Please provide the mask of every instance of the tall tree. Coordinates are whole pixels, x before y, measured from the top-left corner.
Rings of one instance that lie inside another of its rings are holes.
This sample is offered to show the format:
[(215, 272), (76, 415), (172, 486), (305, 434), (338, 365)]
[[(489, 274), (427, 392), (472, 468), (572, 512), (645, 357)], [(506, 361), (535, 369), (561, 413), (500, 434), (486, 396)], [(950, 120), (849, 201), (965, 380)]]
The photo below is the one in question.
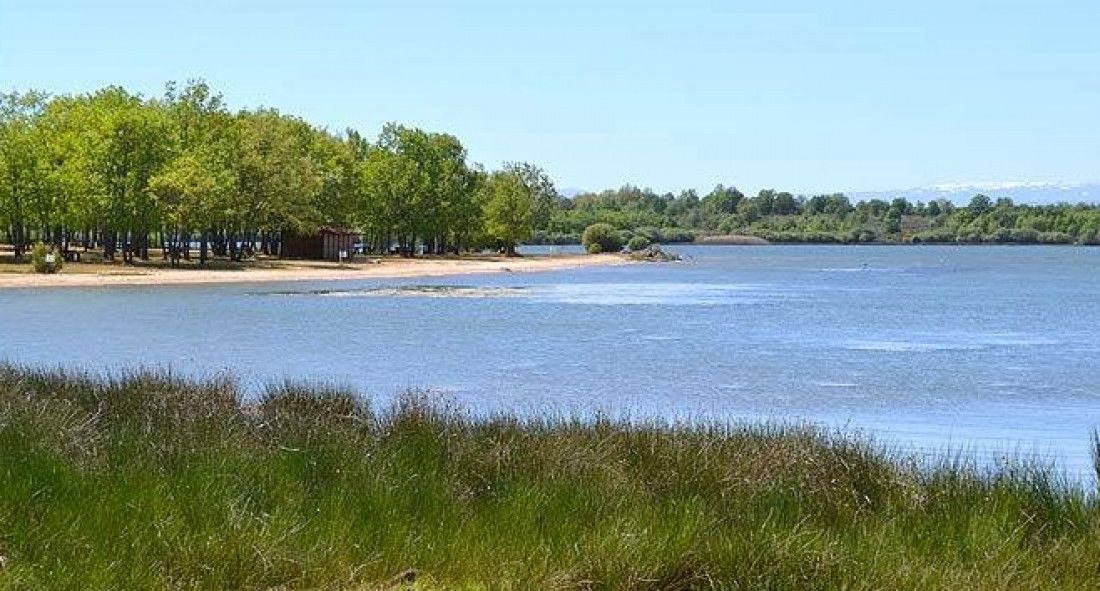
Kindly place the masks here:
[(534, 206), (534, 198), (532, 190), (525, 184), (522, 176), (513, 171), (504, 170), (492, 173), (484, 185), (484, 202), (487, 233), (504, 248), (506, 255), (513, 257), (516, 253), (516, 245), (531, 236)]
[(25, 252), (28, 212), (47, 198), (48, 170), (46, 166), (44, 147), (40, 130), (36, 125), (45, 106), (45, 95), (33, 92), (0, 94), (0, 211), (5, 215), (8, 227), (8, 233), (13, 244), (16, 260), (20, 260)]
[(300, 120), (282, 116), (277, 111), (264, 109), (253, 112), (243, 112), (236, 118), (233, 168), (235, 179), (235, 198), (226, 210), (227, 222), (227, 241), (232, 259), (239, 260), (246, 254), (240, 246), (254, 246), (257, 231), (272, 233), (306, 233), (314, 231), (321, 223), (321, 215), (316, 206), (316, 198), (323, 183), (318, 168), (309, 151), (313, 133), (310, 127)]
[(535, 227), (545, 227), (549, 222), (555, 210), (561, 206), (563, 200), (550, 176), (541, 168), (536, 165), (525, 162), (510, 162), (504, 164), (503, 169), (518, 175), (531, 193), (534, 200), (532, 221)]
[[(197, 228), (203, 231), (215, 224), (218, 203), (224, 200), (231, 191), (232, 179), (230, 172), (214, 160), (194, 151), (188, 151), (176, 157), (151, 179), (149, 189), (172, 235), (169, 253), (173, 265), (178, 265), (180, 258), (187, 253), (192, 231)], [(200, 257), (200, 263), (205, 263), (207, 258), (206, 242), (204, 237)]]

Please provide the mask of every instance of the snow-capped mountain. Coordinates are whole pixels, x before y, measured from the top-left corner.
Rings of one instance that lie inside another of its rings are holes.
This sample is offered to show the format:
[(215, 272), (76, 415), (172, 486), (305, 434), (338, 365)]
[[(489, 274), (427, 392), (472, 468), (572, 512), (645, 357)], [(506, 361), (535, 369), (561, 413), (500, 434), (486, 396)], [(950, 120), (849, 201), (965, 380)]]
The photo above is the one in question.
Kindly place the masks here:
[(903, 197), (912, 202), (920, 201), (927, 202), (939, 199), (946, 199), (957, 204), (964, 205), (976, 194), (983, 194), (993, 199), (1008, 197), (1019, 203), (1037, 204), (1070, 203), (1100, 203), (1100, 183), (1082, 183), (1078, 184), (1023, 181), (1011, 181), (1007, 182), (986, 182), (946, 183), (928, 187), (922, 187), (900, 190), (864, 191), (847, 193), (853, 201), (873, 199), (889, 199)]

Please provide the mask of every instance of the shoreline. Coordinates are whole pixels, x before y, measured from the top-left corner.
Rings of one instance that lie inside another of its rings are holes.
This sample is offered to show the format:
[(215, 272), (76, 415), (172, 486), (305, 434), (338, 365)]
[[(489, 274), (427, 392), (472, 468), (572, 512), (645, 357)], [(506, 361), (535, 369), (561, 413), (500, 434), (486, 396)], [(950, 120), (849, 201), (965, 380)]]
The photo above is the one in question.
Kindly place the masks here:
[(630, 263), (628, 259), (612, 254), (532, 255), (514, 258), (497, 257), (418, 259), (399, 259), (381, 258), (374, 262), (341, 264), (317, 261), (280, 261), (281, 267), (231, 270), (152, 268), (103, 266), (101, 271), (51, 274), (19, 273), (0, 273), (0, 289), (174, 285), (292, 282), (297, 281), (329, 281), (386, 278), (431, 277), (510, 272), (521, 273), (559, 270), (595, 266), (610, 266)]
[[(975, 242), (965, 241), (950, 242), (932, 241), (915, 242), (911, 241), (885, 241), (881, 240), (862, 242), (851, 242), (829, 241), (816, 242), (812, 241), (769, 241), (762, 238), (750, 237), (737, 237), (730, 239), (718, 237), (722, 239), (703, 239), (687, 242), (675, 242), (659, 243), (659, 245), (671, 247), (682, 246), (732, 246), (736, 247), (751, 246), (893, 246), (915, 247), (930, 246), (1020, 247), (1041, 246), (1064, 247), (1089, 247), (1100, 246), (1100, 244), (1057, 242), (999, 242), (979, 241)], [(533, 246), (558, 247), (566, 246), (575, 247), (580, 247), (580, 243), (570, 243), (566, 244), (537, 244)]]

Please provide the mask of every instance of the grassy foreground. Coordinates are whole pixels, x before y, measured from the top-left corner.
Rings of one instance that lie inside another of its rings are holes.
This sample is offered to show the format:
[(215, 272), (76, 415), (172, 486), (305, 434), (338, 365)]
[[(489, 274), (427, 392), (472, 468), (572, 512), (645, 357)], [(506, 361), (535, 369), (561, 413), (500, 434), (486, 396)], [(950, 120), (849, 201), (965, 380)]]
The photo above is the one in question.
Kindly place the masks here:
[[(804, 430), (738, 427), (670, 427), (562, 420), (472, 419), (411, 395), (377, 413), (349, 393), (287, 386), (273, 389), (257, 404), (245, 404), (231, 382), (194, 382), (147, 374), (111, 381), (0, 366), (0, 588), (99, 589), (187, 588), (510, 589), (1094, 589), (1100, 582), (1100, 509), (1090, 494), (1067, 487), (1038, 469), (1010, 469), (984, 476), (960, 467), (921, 472), (856, 443)], [(415, 582), (402, 582), (407, 569), (415, 569)]]

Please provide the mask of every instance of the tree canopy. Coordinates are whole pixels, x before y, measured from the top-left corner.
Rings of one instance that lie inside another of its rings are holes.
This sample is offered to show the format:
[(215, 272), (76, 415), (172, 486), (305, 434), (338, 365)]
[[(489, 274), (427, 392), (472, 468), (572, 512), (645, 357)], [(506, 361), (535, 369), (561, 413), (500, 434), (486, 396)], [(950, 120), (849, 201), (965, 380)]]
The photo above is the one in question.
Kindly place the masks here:
[(557, 201), (546, 222), (536, 225), (533, 241), (549, 243), (576, 243), (586, 228), (595, 224), (607, 224), (616, 230), (642, 236), (655, 241), (690, 241), (700, 236), (736, 234), (755, 236), (778, 242), (820, 242), (847, 243), (881, 241), (899, 242), (1100, 243), (1100, 205), (1086, 204), (1025, 205), (1004, 197), (995, 201), (977, 194), (966, 207), (959, 207), (946, 200), (913, 203), (904, 198), (866, 200), (854, 204), (842, 193), (799, 196), (767, 188), (750, 197), (729, 186), (719, 185), (701, 199), (694, 190), (661, 194), (627, 184), (620, 189), (576, 195), (573, 199)]
[(508, 178), (518, 178), (523, 190), (510, 194), (509, 213), (501, 209), (498, 187), (485, 188), (503, 172), (488, 174), (468, 160), (466, 149), (456, 136), (391, 123), (371, 142), (356, 130), (335, 133), (273, 109), (229, 111), (221, 96), (200, 80), (181, 85), (169, 83), (162, 98), (145, 98), (114, 86), (86, 94), (51, 97), (36, 92), (0, 94), (0, 234), (15, 246), (17, 259), (33, 239), (64, 247), (101, 248), (106, 260), (148, 258), (151, 238), (175, 261), (190, 254), (191, 243), (199, 241), (202, 261), (210, 251), (238, 260), (257, 251), (278, 255), (283, 236), (312, 233), (324, 226), (350, 227), (362, 232), (366, 250), (441, 253), (493, 246), (514, 252), (516, 243), (531, 235), (536, 210), (546, 219), (558, 196), (547, 174), (531, 163), (507, 163)]
[(686, 241), (701, 235), (746, 234), (782, 242), (945, 242), (1100, 243), (1100, 206), (1083, 204), (1027, 205), (977, 194), (965, 207), (943, 200), (914, 204), (902, 197), (851, 202), (843, 193), (803, 196), (769, 188), (748, 196), (730, 184), (720, 184), (702, 196), (692, 189), (666, 194), (632, 186), (562, 198), (549, 175), (533, 163), (507, 162), (494, 172), (470, 161), (463, 143), (455, 136), (390, 122), (371, 140), (354, 128), (337, 133), (271, 108), (230, 111), (221, 96), (201, 80), (181, 85), (169, 82), (162, 97), (146, 98), (113, 85), (90, 93), (50, 97), (37, 91), (0, 94), (0, 238), (14, 245), (17, 260), (34, 240), (52, 243), (66, 252), (76, 246), (101, 250), (105, 260), (147, 258), (152, 244), (175, 263), (188, 257), (197, 241), (201, 263), (212, 253), (238, 261), (259, 252), (279, 256), (286, 236), (310, 234), (325, 226), (350, 228), (362, 234), (365, 251), (443, 254), (491, 247), (513, 254), (519, 242), (579, 243), (586, 227), (605, 223), (623, 236), (639, 235), (650, 241)]

